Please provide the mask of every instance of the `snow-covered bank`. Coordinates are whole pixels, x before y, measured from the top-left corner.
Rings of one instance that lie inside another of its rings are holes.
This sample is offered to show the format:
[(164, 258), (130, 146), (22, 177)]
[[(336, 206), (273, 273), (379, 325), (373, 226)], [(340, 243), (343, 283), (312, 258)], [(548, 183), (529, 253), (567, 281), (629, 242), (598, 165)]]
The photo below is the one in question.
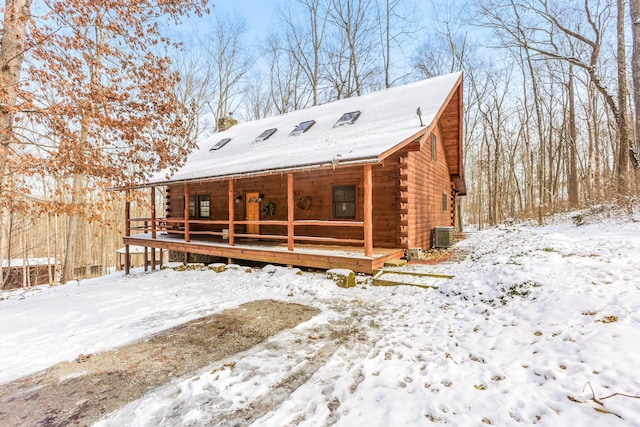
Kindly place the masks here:
[(449, 424), (454, 425), (640, 425), (640, 372), (637, 368), (640, 340), (640, 222), (609, 220), (577, 227), (569, 220), (545, 227), (520, 226), (496, 228), (472, 234), (457, 246), (470, 254), (464, 261), (433, 266), (411, 265), (407, 270), (455, 275), (454, 280), (441, 279), (438, 290), (409, 287), (373, 287), (362, 279), (356, 288), (340, 289), (322, 275), (271, 267), (247, 273), (243, 267), (219, 273), (163, 271), (126, 278), (114, 276), (63, 286), (22, 293), (1, 294), (0, 320), (4, 326), (0, 351), (0, 382), (6, 382), (58, 362), (138, 340), (179, 323), (257, 299), (270, 298), (316, 306), (323, 312), (314, 319), (276, 336), (253, 349), (174, 382), (121, 409), (98, 424), (105, 426), (138, 425), (248, 425), (368, 426)]

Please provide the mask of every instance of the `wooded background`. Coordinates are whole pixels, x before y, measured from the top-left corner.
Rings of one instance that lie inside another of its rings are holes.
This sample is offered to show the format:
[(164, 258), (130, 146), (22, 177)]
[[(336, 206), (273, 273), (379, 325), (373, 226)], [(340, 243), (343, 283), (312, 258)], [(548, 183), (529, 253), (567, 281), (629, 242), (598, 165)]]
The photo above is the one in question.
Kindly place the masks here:
[[(0, 260), (53, 256), (63, 263), (63, 282), (105, 272), (116, 265), (116, 251), (121, 245), (125, 193), (108, 189), (131, 186), (163, 168), (179, 166), (198, 140), (216, 131), (217, 120), (231, 115), (241, 122), (282, 113), (454, 71), (464, 70), (464, 158), (468, 195), (460, 200), (465, 223), (491, 227), (507, 218), (534, 219), (542, 225), (548, 215), (613, 201), (626, 207), (639, 193), (640, 61), (640, 0), (505, 0), (433, 1), (430, 15), (421, 17), (410, 0), (292, 0), (277, 6), (276, 20), (257, 46), (250, 44), (245, 17), (208, 6), (205, 1), (183, 1), (177, 6), (151, 0), (125, 5), (118, 1), (66, 1), (5, 0), (0, 57)], [(144, 198), (131, 191), (135, 216), (146, 216)], [(185, 19), (199, 25), (180, 25)], [(161, 195), (157, 212), (163, 212)]]

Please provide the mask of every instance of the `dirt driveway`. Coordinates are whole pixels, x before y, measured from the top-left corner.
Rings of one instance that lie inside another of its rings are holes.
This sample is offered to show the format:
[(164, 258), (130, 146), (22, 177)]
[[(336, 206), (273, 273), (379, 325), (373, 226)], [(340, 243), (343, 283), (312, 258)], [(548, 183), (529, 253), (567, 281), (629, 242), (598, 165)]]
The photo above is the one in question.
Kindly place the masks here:
[(189, 322), (161, 333), (147, 340), (97, 354), (79, 356), (75, 361), (61, 363), (48, 369), (0, 386), (0, 426), (81, 426), (90, 425), (105, 415), (141, 397), (151, 390), (164, 384), (173, 379), (194, 371), (231, 355), (248, 349), (276, 334), (310, 319), (318, 313), (317, 309), (297, 304), (292, 304), (270, 300), (263, 300), (244, 304), (237, 308)]

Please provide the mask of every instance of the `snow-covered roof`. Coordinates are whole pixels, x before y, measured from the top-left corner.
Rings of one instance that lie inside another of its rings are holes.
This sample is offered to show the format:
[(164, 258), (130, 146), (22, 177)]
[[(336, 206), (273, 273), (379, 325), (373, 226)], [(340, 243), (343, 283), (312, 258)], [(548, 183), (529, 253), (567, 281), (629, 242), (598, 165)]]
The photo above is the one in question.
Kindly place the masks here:
[(6, 259), (2, 261), (2, 267), (6, 268), (10, 266), (13, 267), (22, 267), (25, 265), (32, 266), (51, 265), (60, 264), (60, 262), (54, 258), (41, 257), (43, 258), (28, 258), (26, 261), (22, 258), (7, 260)]
[[(259, 174), (360, 162), (376, 163), (382, 160), (381, 156), (403, 143), (410, 142), (424, 133), (434, 122), (442, 108), (461, 80), (461, 73), (458, 72), (355, 97), (348, 98), (281, 115), (244, 123), (214, 134), (200, 142), (198, 148), (191, 153), (183, 167), (170, 177), (165, 173), (158, 173), (150, 180), (150, 184), (159, 184), (171, 181), (186, 181), (211, 178), (220, 178), (251, 174)], [(353, 125), (333, 127), (343, 114), (361, 110), (361, 115)], [(315, 119), (315, 124), (302, 134), (290, 136), (293, 129), (301, 123)], [(264, 141), (254, 141), (263, 131), (274, 128), (278, 131)], [(232, 140), (216, 151), (209, 150), (226, 137)], [(423, 127), (416, 113), (419, 106), (422, 113)]]
[[(135, 245), (129, 245), (129, 253), (132, 254), (143, 254), (146, 248), (149, 253), (151, 252), (151, 248)], [(123, 254), (127, 253), (126, 252), (126, 247), (123, 247), (116, 250), (116, 253)], [(156, 249), (156, 251), (167, 251), (164, 249)]]

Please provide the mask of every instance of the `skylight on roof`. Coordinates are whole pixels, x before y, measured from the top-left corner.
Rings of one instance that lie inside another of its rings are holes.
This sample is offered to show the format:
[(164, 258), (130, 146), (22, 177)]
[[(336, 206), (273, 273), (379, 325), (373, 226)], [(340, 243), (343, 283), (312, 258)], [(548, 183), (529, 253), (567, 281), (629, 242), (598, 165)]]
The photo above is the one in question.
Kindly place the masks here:
[(361, 111), (355, 111), (353, 112), (349, 112), (342, 115), (339, 120), (335, 123), (333, 127), (338, 127), (352, 124), (360, 117), (361, 113)]
[(230, 142), (231, 138), (225, 138), (221, 140), (212, 147), (211, 147), (209, 151), (214, 151), (218, 150), (224, 146), (229, 142)]
[(262, 132), (255, 140), (255, 142), (258, 142), (263, 141), (267, 139), (273, 135), (277, 130), (277, 128), (271, 128), (273, 129), (268, 129)]
[(316, 122), (315, 120), (311, 120), (309, 121), (305, 121), (298, 124), (290, 134), (290, 136), (295, 136), (300, 135), (310, 129)]

